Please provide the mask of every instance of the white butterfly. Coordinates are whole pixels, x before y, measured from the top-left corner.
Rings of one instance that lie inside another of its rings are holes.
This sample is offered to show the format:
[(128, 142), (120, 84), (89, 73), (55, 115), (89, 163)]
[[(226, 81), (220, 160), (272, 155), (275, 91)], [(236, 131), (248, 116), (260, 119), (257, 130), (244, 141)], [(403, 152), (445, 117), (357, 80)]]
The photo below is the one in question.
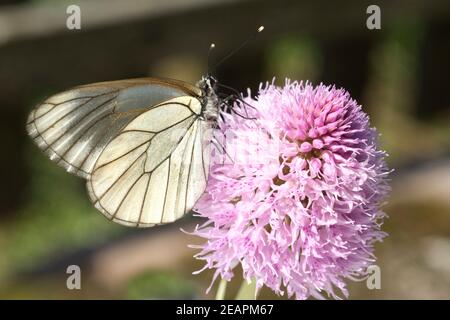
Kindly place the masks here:
[(53, 160), (70, 172), (86, 179), (89, 196), (95, 207), (111, 220), (127, 226), (147, 227), (177, 220), (190, 211), (205, 189), (209, 170), (211, 129), (219, 114), (219, 100), (215, 92), (215, 79), (207, 75), (195, 86), (181, 81), (155, 78), (146, 78), (96, 83), (77, 87), (50, 97), (30, 113), (27, 124), (27, 131), (41, 149)]

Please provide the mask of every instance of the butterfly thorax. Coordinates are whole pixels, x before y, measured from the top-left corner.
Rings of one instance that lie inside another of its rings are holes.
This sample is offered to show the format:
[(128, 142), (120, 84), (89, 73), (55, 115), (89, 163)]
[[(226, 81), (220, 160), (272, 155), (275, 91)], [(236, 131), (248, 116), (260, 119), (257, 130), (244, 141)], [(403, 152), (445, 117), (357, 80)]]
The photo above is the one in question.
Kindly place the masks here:
[(217, 81), (214, 77), (210, 76), (205, 76), (198, 82), (197, 86), (201, 89), (203, 94), (202, 97), (202, 117), (207, 121), (214, 122), (217, 120), (219, 113), (219, 99), (216, 93), (216, 85)]

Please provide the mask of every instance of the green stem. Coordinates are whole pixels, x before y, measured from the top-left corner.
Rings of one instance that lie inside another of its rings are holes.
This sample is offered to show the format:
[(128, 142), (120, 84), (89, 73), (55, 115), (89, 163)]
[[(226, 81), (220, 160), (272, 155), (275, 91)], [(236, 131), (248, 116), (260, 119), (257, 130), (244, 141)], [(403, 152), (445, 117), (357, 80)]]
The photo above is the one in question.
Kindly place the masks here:
[(257, 298), (256, 285), (256, 280), (252, 280), (249, 284), (246, 280), (243, 280), (242, 284), (236, 296), (235, 300), (256, 300)]
[(224, 300), (225, 298), (226, 289), (227, 285), (227, 281), (223, 279), (221, 279), (217, 290), (215, 299), (218, 300)]

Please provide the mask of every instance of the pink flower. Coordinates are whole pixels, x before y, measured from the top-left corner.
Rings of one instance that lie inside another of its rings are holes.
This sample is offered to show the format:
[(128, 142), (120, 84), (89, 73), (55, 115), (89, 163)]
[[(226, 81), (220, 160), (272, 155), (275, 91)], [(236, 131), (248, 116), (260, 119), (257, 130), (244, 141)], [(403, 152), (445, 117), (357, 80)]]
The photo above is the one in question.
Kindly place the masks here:
[(314, 87), (310, 84), (287, 81), (283, 89), (272, 84), (261, 85), (256, 98), (246, 97), (246, 103), (235, 103), (231, 114), (223, 113), (219, 126), (222, 137), (218, 142), (228, 150), (226, 156), (215, 153), (207, 189), (196, 205), (196, 212), (208, 220), (193, 233), (207, 240), (196, 257), (206, 262), (204, 269), (215, 269), (214, 280), (219, 276), (230, 281), (239, 264), (247, 281), (255, 280), (258, 289), (265, 285), (278, 294), (303, 299), (310, 297), (324, 298), (323, 292), (334, 298), (339, 298), (336, 288), (347, 297), (345, 279), (364, 276), (367, 268), (375, 261), (373, 245), (387, 236), (380, 229), (385, 214), (379, 208), (389, 190), (386, 180), (388, 171), (384, 161), (385, 153), (377, 149), (377, 131), (369, 126), (369, 118), (345, 90), (323, 85)]

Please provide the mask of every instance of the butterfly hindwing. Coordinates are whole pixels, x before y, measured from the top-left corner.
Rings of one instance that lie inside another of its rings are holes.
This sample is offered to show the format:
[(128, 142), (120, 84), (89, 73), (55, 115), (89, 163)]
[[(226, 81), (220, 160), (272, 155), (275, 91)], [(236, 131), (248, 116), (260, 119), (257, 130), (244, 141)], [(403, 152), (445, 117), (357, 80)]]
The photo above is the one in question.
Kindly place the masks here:
[(201, 118), (202, 105), (198, 99), (190, 96), (181, 96), (159, 104), (137, 116), (124, 127), (106, 146), (97, 160), (87, 184), (89, 194), (92, 201), (99, 210), (110, 219), (122, 224), (133, 226), (148, 226), (175, 221), (190, 211), (206, 187), (208, 172), (209, 155), (204, 152), (208, 147), (207, 131), (210, 125)]

